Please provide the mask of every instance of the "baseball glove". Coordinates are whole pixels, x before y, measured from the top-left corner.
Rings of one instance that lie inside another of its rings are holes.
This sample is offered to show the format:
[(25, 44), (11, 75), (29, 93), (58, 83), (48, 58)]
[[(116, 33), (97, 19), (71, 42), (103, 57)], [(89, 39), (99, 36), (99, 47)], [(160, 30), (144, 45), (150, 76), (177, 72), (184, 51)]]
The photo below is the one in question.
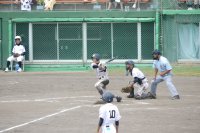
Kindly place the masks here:
[(124, 86), (121, 90), (122, 93), (128, 93), (133, 92), (131, 91), (135, 89), (134, 88), (129, 86), (125, 87)]
[(13, 56), (15, 57), (19, 57), (21, 55), (17, 53), (14, 53)]

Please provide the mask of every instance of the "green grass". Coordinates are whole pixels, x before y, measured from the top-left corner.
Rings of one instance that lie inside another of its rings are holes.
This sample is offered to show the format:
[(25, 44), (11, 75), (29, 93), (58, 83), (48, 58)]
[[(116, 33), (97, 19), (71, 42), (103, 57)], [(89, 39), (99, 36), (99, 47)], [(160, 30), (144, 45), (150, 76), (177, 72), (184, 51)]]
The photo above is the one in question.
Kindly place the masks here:
[[(173, 71), (172, 71), (174, 75), (179, 76), (200, 76), (200, 65), (173, 65)], [(111, 66), (109, 70), (109, 73), (114, 75), (117, 74), (125, 74), (125, 65), (124, 67), (122, 66), (115, 66), (117, 67)], [(142, 70), (143, 73), (145, 73), (145, 75), (149, 76), (153, 76), (154, 72), (154, 70), (151, 65), (147, 66), (149, 65), (145, 66), (136, 66), (141, 70)]]
[[(53, 72), (68, 71), (88, 71), (92, 69), (89, 66), (89, 64), (85, 66), (81, 65), (74, 65), (76, 64), (68, 65), (63, 65), (49, 64), (47, 65), (26, 65), (25, 70), (25, 71), (40, 72), (46, 72), (51, 71), (49, 72), (55, 71)], [(190, 65), (182, 64), (180, 65), (173, 65), (173, 74), (177, 76), (200, 76), (200, 65)], [(125, 73), (125, 65), (123, 64), (108, 64), (109, 72), (109, 74), (114, 75), (124, 75)], [(154, 69), (152, 68), (152, 64), (136, 64), (136, 68), (137, 67), (144, 72), (143, 73), (147, 76), (153, 76), (154, 72)]]

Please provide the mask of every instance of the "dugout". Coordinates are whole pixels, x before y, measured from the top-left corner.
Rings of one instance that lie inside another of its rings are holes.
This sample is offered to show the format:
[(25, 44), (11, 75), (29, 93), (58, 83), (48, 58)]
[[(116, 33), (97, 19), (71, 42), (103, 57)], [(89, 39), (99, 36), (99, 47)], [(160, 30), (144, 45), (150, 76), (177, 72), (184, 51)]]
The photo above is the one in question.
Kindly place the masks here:
[(200, 62), (200, 30), (199, 26), (200, 20), (200, 14), (199, 10), (189, 10), (177, 8), (177, 5), (168, 1), (162, 1), (161, 3), (157, 4), (156, 9), (140, 10), (132, 10), (127, 12), (117, 11), (50, 11), (52, 12), (35, 11), (27, 12), (13, 11), (0, 12), (0, 63), (1, 69), (5, 68), (6, 59), (11, 53), (14, 35), (21, 35), (27, 52), (26, 55), (26, 70), (32, 70), (35, 68), (47, 68), (51, 67), (56, 70), (61, 68), (66, 67), (70, 64), (82, 66), (90, 62), (90, 57), (92, 53), (97, 52), (101, 54), (102, 58), (106, 60), (116, 56), (119, 58), (112, 63), (124, 63), (124, 60), (131, 59), (139, 63), (151, 63), (152, 61), (151, 53), (153, 49), (160, 49), (164, 55), (172, 62), (179, 63), (192, 62), (196, 63)]
[(118, 58), (114, 63), (122, 63), (128, 59), (132, 59), (138, 62), (151, 62), (151, 52), (156, 46), (156, 31), (156, 11), (143, 11), (135, 13), (131, 12), (116, 12), (65, 12), (27, 12), (23, 13), (17, 12), (1, 12), (0, 16), (2, 16), (1, 21), (2, 45), (1, 49), (2, 53), (1, 61), (2, 67), (5, 67), (6, 58), (11, 54), (11, 50), (13, 46), (13, 38), (16, 34), (22, 36), (23, 43), (27, 51), (26, 58), (26, 66), (38, 65), (56, 64), (57, 66), (61, 64), (85, 64), (90, 62), (92, 53), (96, 52), (100, 53), (105, 60), (117, 56)]

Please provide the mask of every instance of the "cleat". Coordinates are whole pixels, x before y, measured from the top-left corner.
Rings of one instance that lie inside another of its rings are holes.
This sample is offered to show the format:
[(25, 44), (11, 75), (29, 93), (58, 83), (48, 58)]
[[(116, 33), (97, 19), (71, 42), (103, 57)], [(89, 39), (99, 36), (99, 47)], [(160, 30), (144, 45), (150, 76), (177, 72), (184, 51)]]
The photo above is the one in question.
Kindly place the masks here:
[(176, 95), (172, 97), (172, 100), (176, 100), (180, 99), (180, 96), (178, 95)]
[(17, 71), (17, 72), (21, 72), (22, 70), (20, 67)]
[(126, 97), (128, 98), (134, 98), (134, 95), (131, 95), (131, 94)]
[(135, 97), (136, 100), (141, 100), (143, 98), (141, 96), (137, 95)]
[(117, 96), (116, 97), (117, 102), (121, 102), (122, 98), (123, 97)]
[(156, 99), (156, 95), (155, 95), (150, 92), (147, 93), (147, 98), (150, 99)]
[(7, 68), (6, 67), (5, 72), (8, 72), (10, 70)]

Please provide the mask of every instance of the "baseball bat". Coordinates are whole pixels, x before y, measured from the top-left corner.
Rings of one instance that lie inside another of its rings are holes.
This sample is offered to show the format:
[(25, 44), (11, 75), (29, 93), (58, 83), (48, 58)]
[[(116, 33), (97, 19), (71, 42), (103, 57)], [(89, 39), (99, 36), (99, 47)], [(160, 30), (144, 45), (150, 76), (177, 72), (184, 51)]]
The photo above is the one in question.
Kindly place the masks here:
[(118, 57), (114, 57), (105, 62), (106, 63), (108, 63), (116, 59)]

